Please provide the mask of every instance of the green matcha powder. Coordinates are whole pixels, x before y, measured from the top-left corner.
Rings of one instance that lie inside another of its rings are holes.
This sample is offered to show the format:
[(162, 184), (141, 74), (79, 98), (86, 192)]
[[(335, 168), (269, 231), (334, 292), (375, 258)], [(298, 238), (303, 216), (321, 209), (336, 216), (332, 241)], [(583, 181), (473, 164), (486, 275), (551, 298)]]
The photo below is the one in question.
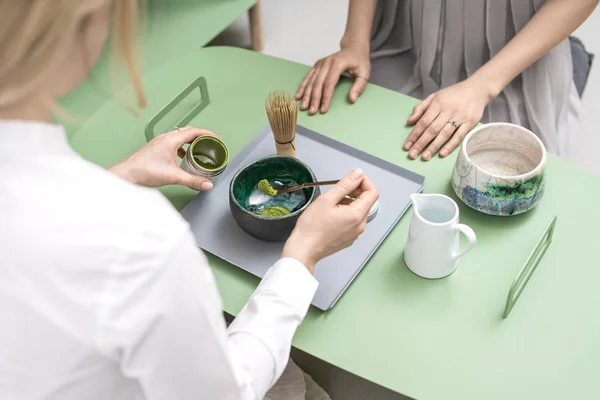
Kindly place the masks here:
[(289, 210), (283, 207), (279, 206), (273, 206), (267, 208), (260, 212), (260, 215), (267, 217), (281, 217), (290, 214)]
[(273, 196), (277, 195), (277, 190), (274, 189), (266, 179), (264, 179), (258, 182), (258, 189), (262, 191), (265, 195), (266, 194), (270, 196)]

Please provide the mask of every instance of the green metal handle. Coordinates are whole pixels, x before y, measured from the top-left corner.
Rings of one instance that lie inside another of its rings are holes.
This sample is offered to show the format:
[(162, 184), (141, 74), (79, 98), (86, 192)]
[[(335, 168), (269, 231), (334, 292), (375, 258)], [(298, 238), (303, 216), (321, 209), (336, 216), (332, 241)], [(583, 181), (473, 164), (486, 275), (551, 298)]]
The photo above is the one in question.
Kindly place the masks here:
[(506, 319), (510, 313), (513, 307), (545, 253), (550, 245), (551, 244), (555, 226), (558, 218), (554, 215), (539, 241), (515, 279), (509, 291), (503, 315), (503, 319)]
[(198, 88), (201, 96), (200, 103), (198, 104), (183, 117), (173, 128), (185, 126), (201, 111), (207, 106), (210, 102), (206, 79), (203, 77), (198, 77), (148, 121), (145, 128), (145, 134), (148, 142), (153, 139), (155, 135), (154, 130), (156, 124), (171, 111), (196, 88)]

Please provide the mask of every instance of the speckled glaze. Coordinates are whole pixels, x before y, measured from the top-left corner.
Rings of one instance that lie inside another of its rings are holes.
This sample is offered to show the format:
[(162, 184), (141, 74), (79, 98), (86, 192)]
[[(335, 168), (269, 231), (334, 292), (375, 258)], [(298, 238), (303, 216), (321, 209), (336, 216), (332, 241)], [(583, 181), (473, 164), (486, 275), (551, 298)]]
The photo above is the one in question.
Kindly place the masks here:
[(238, 171), (231, 181), (229, 192), (230, 209), (235, 220), (245, 232), (258, 239), (266, 241), (278, 242), (287, 240), (301, 214), (320, 193), (319, 188), (309, 188), (303, 189), (307, 200), (301, 207), (287, 215), (279, 217), (268, 217), (250, 212), (244, 206), (248, 197), (260, 180), (265, 179), (270, 180), (283, 176), (289, 176), (299, 183), (316, 182), (316, 178), (309, 166), (294, 157), (275, 155), (261, 159), (250, 164)]
[(540, 139), (530, 131), (520, 126), (508, 123), (492, 123), (477, 127), (467, 135), (460, 149), (452, 174), (452, 186), (458, 197), (471, 208), (490, 215), (505, 216), (521, 214), (535, 207), (543, 197), (545, 182), (546, 151)]

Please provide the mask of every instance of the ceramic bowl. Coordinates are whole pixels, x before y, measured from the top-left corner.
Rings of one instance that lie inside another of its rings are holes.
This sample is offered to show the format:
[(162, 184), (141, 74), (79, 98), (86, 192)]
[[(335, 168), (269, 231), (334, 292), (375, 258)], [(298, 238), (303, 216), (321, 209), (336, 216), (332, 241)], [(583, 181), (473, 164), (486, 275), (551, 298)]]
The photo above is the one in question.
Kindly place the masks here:
[(524, 213), (538, 204), (544, 194), (545, 182), (546, 150), (540, 139), (532, 132), (520, 126), (508, 123), (490, 123), (476, 128), (469, 133), (464, 140), (459, 152), (452, 175), (452, 186), (458, 197), (471, 208), (490, 215), (506, 216)]
[(307, 200), (290, 214), (279, 217), (267, 217), (250, 212), (246, 207), (247, 200), (259, 181), (263, 179), (270, 180), (285, 177), (291, 178), (299, 184), (316, 181), (316, 177), (308, 165), (293, 157), (277, 155), (261, 159), (250, 164), (238, 171), (231, 180), (229, 192), (229, 200), (231, 212), (236, 222), (245, 232), (258, 239), (266, 241), (277, 242), (287, 240), (300, 216), (318, 195), (320, 191), (316, 188), (303, 189)]

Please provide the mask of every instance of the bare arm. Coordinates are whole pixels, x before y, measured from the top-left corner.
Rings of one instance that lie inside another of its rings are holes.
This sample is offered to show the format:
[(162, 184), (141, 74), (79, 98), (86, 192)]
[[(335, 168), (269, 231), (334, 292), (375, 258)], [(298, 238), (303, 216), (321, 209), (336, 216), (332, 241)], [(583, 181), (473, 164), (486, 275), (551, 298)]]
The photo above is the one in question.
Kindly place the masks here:
[(354, 77), (354, 83), (350, 89), (348, 97), (353, 104), (364, 90), (370, 73), (369, 48), (372, 24), (376, 6), (378, 0), (350, 0), (348, 16), (345, 32), (340, 44), (341, 50), (335, 53), (317, 61), (314, 66), (308, 73), (303, 80), (296, 95), (296, 99), (301, 99), (301, 110), (307, 110), (311, 116), (315, 114), (320, 110), (322, 114), (328, 111), (335, 87), (342, 73), (346, 72)]
[(501, 51), (475, 73), (472, 77), (482, 82), (487, 82), (491, 97), (497, 96), (512, 80), (559, 43), (565, 39), (578, 27), (582, 24), (593, 11), (598, 4), (599, 0), (547, 0), (526, 25)]
[(341, 48), (348, 47), (354, 47), (363, 49), (368, 52), (374, 15), (377, 3), (377, 0), (350, 0), (347, 22), (345, 32), (341, 42)]
[(409, 156), (414, 159), (422, 153), (423, 160), (429, 160), (441, 148), (440, 155), (444, 157), (454, 150), (472, 127), (481, 119), (484, 109), (510, 82), (532, 64), (571, 34), (592, 12), (600, 0), (547, 0), (520, 32), (497, 54), (466, 80), (434, 93), (416, 106), (407, 123), (415, 126), (405, 141), (404, 150), (410, 150)]

